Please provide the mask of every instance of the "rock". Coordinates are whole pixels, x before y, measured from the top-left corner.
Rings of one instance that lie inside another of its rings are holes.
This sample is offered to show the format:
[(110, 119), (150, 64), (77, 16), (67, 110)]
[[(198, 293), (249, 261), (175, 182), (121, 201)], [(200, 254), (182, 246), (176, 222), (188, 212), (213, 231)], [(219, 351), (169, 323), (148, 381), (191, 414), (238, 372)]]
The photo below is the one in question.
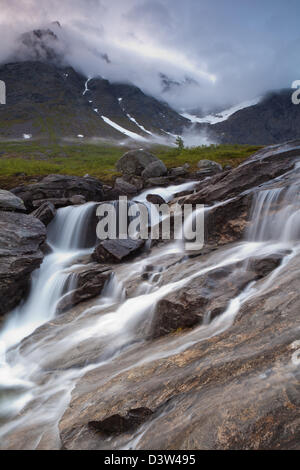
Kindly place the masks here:
[(293, 169), (296, 161), (300, 155), (298, 147), (292, 148), (292, 142), (291, 147), (284, 145), (273, 148), (268, 147), (258, 152), (252, 156), (241, 165), (228, 172), (223, 172), (210, 178), (209, 183), (205, 181), (200, 184), (196, 193), (186, 198), (185, 203), (194, 203), (211, 204), (215, 202), (220, 202), (237, 196), (251, 188), (254, 192), (258, 186), (265, 182), (273, 179)]
[(172, 178), (182, 177), (187, 175), (188, 173), (187, 169), (184, 166), (182, 167), (171, 168), (169, 171), (168, 176)]
[(113, 240), (105, 240), (100, 243), (95, 249), (92, 255), (93, 259), (100, 263), (107, 262), (119, 262), (124, 260), (131, 256), (138, 254), (145, 243), (145, 240), (140, 239), (136, 240), (128, 238), (124, 240), (119, 239)]
[(219, 173), (223, 170), (222, 166), (218, 163), (210, 160), (207, 160), (203, 159), (205, 160), (200, 160), (197, 164), (197, 166), (201, 172), (204, 172), (208, 174), (214, 174)]
[(158, 160), (149, 164), (142, 172), (141, 176), (145, 179), (153, 178), (158, 177), (165, 176), (167, 173), (167, 169), (165, 165), (162, 161)]
[(213, 270), (204, 276), (198, 277), (190, 282), (188, 286), (171, 293), (167, 297), (160, 300), (157, 305), (152, 323), (150, 337), (157, 338), (183, 328), (190, 328), (204, 320), (204, 318), (211, 320), (217, 316), (225, 310), (230, 299), (234, 297), (250, 282), (258, 278), (257, 274), (253, 271), (248, 271), (242, 268), (237, 271), (236, 266), (230, 266)]
[[(283, 269), (265, 292), (251, 297), (246, 301), (230, 327), (205, 331), (198, 329), (193, 333), (161, 338), (153, 344), (141, 344), (130, 356), (118, 357), (118, 363), (105, 368), (100, 366), (87, 373), (74, 388), (69, 406), (59, 424), (60, 434), (64, 446), (68, 449), (105, 449), (109, 451), (122, 448), (130, 441), (136, 438), (136, 433), (129, 431), (125, 434), (110, 435), (111, 439), (104, 441), (97, 433), (85, 434), (85, 427), (90, 420), (102, 421), (112, 415), (125, 416), (128, 408), (145, 407), (155, 411), (155, 425), (148, 426), (135, 445), (135, 450), (149, 449), (189, 449), (226, 450), (299, 449), (299, 380), (299, 329), (300, 319), (299, 274), (300, 258), (298, 254)], [(264, 281), (258, 281), (257, 289), (261, 287)]]
[(58, 304), (56, 310), (58, 314), (65, 312), (74, 306), (78, 304), (101, 294), (101, 292), (106, 283), (110, 278), (113, 272), (106, 266), (95, 265), (88, 265), (83, 267), (79, 272), (75, 273), (76, 277), (76, 289), (65, 295)]
[(13, 194), (12, 192), (0, 189), (0, 210), (3, 211), (13, 211), (26, 212), (26, 208), (24, 204), (23, 200)]
[(62, 207), (69, 204), (80, 204), (87, 201), (102, 201), (104, 197), (102, 183), (95, 178), (87, 177), (81, 177), (65, 175), (49, 175), (38, 182), (27, 186), (21, 186), (13, 189), (12, 192), (25, 201), (30, 200), (35, 208), (43, 204), (46, 200), (52, 202), (57, 207)]
[(153, 204), (162, 205), (160, 204), (165, 204), (166, 202), (160, 195), (156, 194), (148, 194), (146, 198), (147, 201)]
[(46, 226), (50, 223), (55, 216), (56, 212), (55, 206), (50, 202), (48, 201), (39, 206), (36, 210), (31, 213), (32, 216), (37, 218), (38, 219)]
[(137, 193), (137, 188), (132, 184), (126, 181), (122, 178), (117, 178), (115, 182), (114, 190), (118, 192), (121, 195), (132, 195)]
[(145, 185), (148, 187), (157, 186), (161, 186), (163, 187), (168, 186), (171, 184), (171, 180), (167, 177), (158, 177), (154, 178), (150, 178), (145, 181)]
[(28, 215), (18, 213), (0, 212), (0, 296), (1, 300), (0, 309), (0, 315), (7, 313), (17, 306), (27, 291), (32, 271), (39, 267), (43, 259), (43, 254), (39, 247), (45, 242), (46, 236), (46, 230), (44, 225), (37, 219)]
[(118, 414), (113, 415), (101, 421), (90, 421), (87, 425), (96, 432), (100, 432), (106, 435), (116, 435), (127, 432), (127, 431), (136, 429), (150, 417), (153, 413), (151, 409), (144, 407), (129, 410), (125, 416), (122, 416)]
[(131, 175), (140, 176), (145, 168), (150, 164), (154, 162), (159, 162), (160, 160), (149, 152), (142, 150), (132, 150), (125, 153), (118, 161), (116, 165), (116, 169), (120, 172), (124, 174)]

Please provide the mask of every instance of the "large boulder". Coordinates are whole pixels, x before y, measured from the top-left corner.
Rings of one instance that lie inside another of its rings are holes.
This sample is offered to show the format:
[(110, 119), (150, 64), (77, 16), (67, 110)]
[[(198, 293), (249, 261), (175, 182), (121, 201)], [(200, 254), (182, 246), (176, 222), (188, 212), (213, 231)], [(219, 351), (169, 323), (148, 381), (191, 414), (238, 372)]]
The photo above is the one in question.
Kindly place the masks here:
[(120, 239), (112, 240), (107, 239), (99, 243), (95, 249), (92, 255), (93, 259), (100, 263), (107, 262), (120, 262), (128, 258), (138, 254), (145, 243), (145, 240), (138, 239), (136, 240), (129, 238), (124, 240)]
[(45, 241), (46, 237), (46, 230), (44, 225), (37, 219), (29, 215), (18, 213), (0, 212), (0, 296), (1, 300), (0, 309), (0, 315), (5, 314), (17, 306), (27, 291), (32, 271), (39, 267), (43, 259), (43, 254), (40, 248)]
[(118, 161), (116, 165), (116, 169), (120, 172), (126, 175), (131, 175), (140, 176), (147, 166), (152, 163), (156, 162), (160, 162), (160, 160), (149, 152), (142, 150), (132, 150), (125, 153)]
[(77, 273), (75, 273), (76, 277), (76, 289), (64, 296), (58, 304), (56, 309), (57, 313), (63, 313), (79, 303), (100, 295), (106, 282), (108, 281), (112, 274), (112, 271), (106, 266), (96, 264), (94, 265), (88, 265), (83, 268)]
[(158, 160), (151, 163), (143, 170), (142, 174), (141, 174), (144, 179), (146, 179), (164, 176), (167, 174), (167, 169), (165, 165), (162, 161)]
[(5, 211), (15, 211), (26, 212), (26, 209), (23, 200), (13, 194), (12, 192), (0, 189), (0, 210)]
[(40, 182), (25, 186), (21, 186), (13, 189), (12, 192), (19, 197), (28, 203), (28, 200), (32, 201), (33, 207), (38, 207), (46, 201), (52, 202), (57, 208), (71, 204), (79, 204), (88, 201), (102, 201), (104, 196), (102, 183), (97, 179), (89, 176), (85, 177), (81, 177), (65, 175), (49, 175), (41, 180)]

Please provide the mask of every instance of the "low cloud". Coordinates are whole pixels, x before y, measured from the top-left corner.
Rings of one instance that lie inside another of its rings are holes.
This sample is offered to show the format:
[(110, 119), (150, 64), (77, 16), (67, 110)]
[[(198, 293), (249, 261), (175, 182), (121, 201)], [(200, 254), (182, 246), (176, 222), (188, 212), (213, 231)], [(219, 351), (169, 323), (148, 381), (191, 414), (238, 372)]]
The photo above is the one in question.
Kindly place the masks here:
[[(199, 108), (205, 110), (225, 107), (257, 96), (272, 88), (289, 87), (293, 80), (298, 79), (300, 37), (298, 25), (300, 6), (298, 0), (283, 1), (273, 0), (241, 2), (237, 0), (201, 0), (188, 0), (184, 2), (177, 0), (113, 0), (38, 0), (0, 0), (0, 62), (6, 62), (20, 46), (18, 39), (21, 34), (35, 28), (48, 27), (51, 22), (57, 20), (61, 23), (61, 28), (54, 27), (59, 40), (58, 48), (68, 62), (88, 77), (100, 75), (112, 81), (130, 82), (174, 107), (187, 110)], [(21, 55), (26, 59), (26, 53), (23, 48)]]

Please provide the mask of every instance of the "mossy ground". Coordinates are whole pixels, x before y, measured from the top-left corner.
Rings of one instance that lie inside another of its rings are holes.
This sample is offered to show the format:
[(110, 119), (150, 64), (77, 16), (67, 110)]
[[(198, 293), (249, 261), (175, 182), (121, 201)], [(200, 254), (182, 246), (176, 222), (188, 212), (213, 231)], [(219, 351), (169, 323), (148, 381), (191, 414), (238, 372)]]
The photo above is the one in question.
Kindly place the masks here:
[[(124, 146), (101, 143), (66, 143), (66, 142), (51, 144), (39, 141), (20, 141), (8, 142), (0, 142), (0, 187), (9, 189), (21, 183), (30, 182), (31, 179), (55, 173), (83, 176), (87, 173), (108, 183), (112, 181), (116, 175), (115, 164), (128, 148)], [(184, 149), (180, 151), (176, 148), (161, 146), (152, 146), (149, 150), (159, 158), (163, 160), (168, 168), (180, 166), (187, 162), (191, 165), (191, 170), (197, 169), (197, 162), (201, 159), (208, 159), (213, 160), (223, 165), (229, 164), (235, 167), (261, 147), (240, 145), (214, 145), (209, 147), (198, 147)]]

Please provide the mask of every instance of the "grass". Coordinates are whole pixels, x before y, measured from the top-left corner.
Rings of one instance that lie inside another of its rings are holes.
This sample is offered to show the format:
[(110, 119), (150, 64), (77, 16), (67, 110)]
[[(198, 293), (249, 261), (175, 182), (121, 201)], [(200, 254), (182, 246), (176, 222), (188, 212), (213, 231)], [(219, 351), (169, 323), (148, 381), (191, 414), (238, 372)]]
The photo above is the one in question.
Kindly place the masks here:
[[(67, 174), (81, 176), (88, 174), (109, 183), (116, 177), (115, 164), (127, 149), (126, 147), (106, 144), (88, 143), (81, 142), (77, 143), (48, 143), (40, 141), (17, 141), (0, 143), (0, 187), (8, 189), (22, 183), (28, 182), (32, 179), (54, 173)], [(189, 148), (180, 151), (175, 148), (160, 146), (152, 146), (149, 150), (159, 158), (163, 160), (168, 168), (180, 166), (186, 162), (190, 164), (192, 170), (197, 168), (197, 162), (201, 159), (213, 160), (224, 165), (229, 164), (234, 167), (240, 163), (261, 147), (240, 145), (224, 145), (214, 146)]]

